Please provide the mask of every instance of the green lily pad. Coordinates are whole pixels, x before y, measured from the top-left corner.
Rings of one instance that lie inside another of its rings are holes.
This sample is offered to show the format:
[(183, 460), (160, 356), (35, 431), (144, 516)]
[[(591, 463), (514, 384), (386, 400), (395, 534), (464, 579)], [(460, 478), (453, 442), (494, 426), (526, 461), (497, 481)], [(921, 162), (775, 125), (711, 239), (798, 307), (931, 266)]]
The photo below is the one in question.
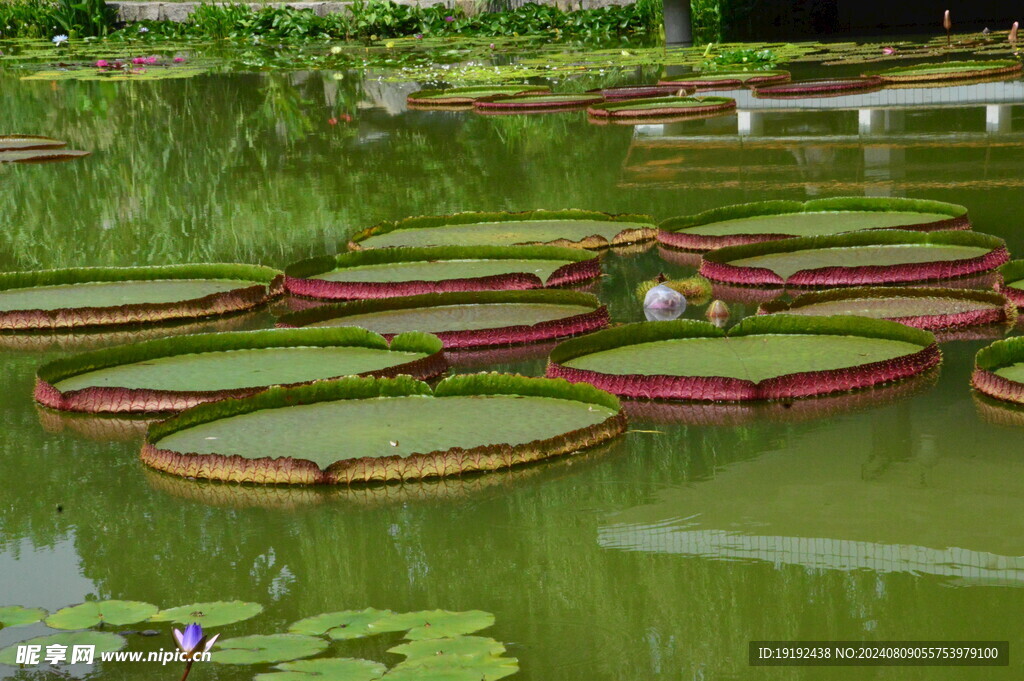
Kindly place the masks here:
[(1022, 69), (1022, 64), (1015, 60), (979, 60), (977, 61), (953, 61), (941, 63), (926, 63), (893, 68), (882, 71), (876, 74), (886, 82), (922, 82), (948, 80), (972, 79), (1019, 73)]
[(505, 653), (505, 645), (491, 638), (472, 636), (458, 636), (449, 638), (420, 639), (407, 642), (391, 648), (388, 652), (403, 655), (410, 661), (421, 658), (433, 658), (439, 656), (482, 657), (499, 656)]
[(312, 656), (321, 652), (329, 646), (328, 642), (316, 637), (296, 634), (273, 634), (244, 636), (216, 641), (211, 661), (222, 664), (256, 664), (284, 662)]
[(47, 610), (40, 608), (29, 608), (21, 606), (5, 606), (0, 608), (0, 629), (11, 627), (23, 626), (36, 623), (43, 619), (47, 614)]
[(35, 150), (22, 150), (0, 151), (0, 164), (7, 163), (41, 163), (67, 161), (90, 155), (90, 151), (60, 149), (39, 149)]
[(108, 601), (88, 602), (63, 608), (50, 615), (44, 622), (53, 629), (84, 629), (103, 624), (121, 626), (136, 623), (150, 618), (159, 611), (159, 607), (145, 602), (120, 600), (106, 600)]
[(406, 639), (413, 640), (447, 638), (475, 632), (492, 626), (495, 620), (494, 615), (487, 612), (476, 610), (457, 612), (440, 610), (404, 613), (395, 613), (381, 619), (376, 625), (383, 630), (398, 631), (407, 631)]
[(374, 626), (383, 617), (393, 614), (390, 610), (380, 610), (371, 608), (360, 611), (352, 610), (321, 614), (300, 620), (292, 624), (289, 628), (290, 633), (318, 636), (326, 635), (333, 639), (339, 640), (359, 638), (391, 630), (381, 630)]
[(252, 618), (263, 611), (263, 606), (258, 603), (238, 601), (228, 601), (196, 603), (163, 610), (154, 615), (150, 620), (158, 622), (172, 622), (185, 625), (193, 623), (198, 623), (205, 629), (231, 624)]
[(286, 662), (275, 666), (279, 671), (260, 674), (254, 677), (254, 681), (304, 681), (316, 679), (323, 681), (373, 681), (382, 677), (388, 669), (382, 664), (369, 660), (350, 658), (324, 658), (320, 659)]
[(494, 681), (519, 672), (518, 662), (515, 658), (495, 657), (447, 657), (442, 655), (432, 658), (426, 657), (400, 663), (391, 669), (383, 678), (387, 681)]
[(658, 84), (677, 84), (695, 87), (699, 89), (734, 89), (749, 85), (782, 82), (788, 81), (791, 77), (789, 71), (777, 70), (714, 70), (661, 79)]
[(91, 631), (82, 631), (78, 632), (64, 632), (35, 638), (19, 642), (0, 651), (0, 664), (17, 665), (17, 652), (19, 646), (34, 645), (41, 646), (41, 653), (45, 653), (47, 646), (52, 645), (59, 645), (66, 646), (69, 659), (74, 646), (95, 646), (95, 656), (94, 661), (98, 661), (101, 653), (118, 651), (126, 645), (126, 639), (114, 633)]
[(595, 105), (588, 108), (588, 116), (600, 118), (625, 118), (630, 119), (648, 117), (694, 116), (705, 115), (714, 112), (725, 112), (735, 109), (735, 100), (723, 97), (705, 97), (665, 96), (659, 97), (608, 102)]
[(518, 95), (528, 93), (536, 93), (549, 92), (549, 88), (545, 86), (517, 85), (491, 85), (485, 86), (462, 87), (443, 89), (425, 89), (408, 95), (407, 102), (411, 107), (428, 108), (454, 106), (471, 106), (477, 99), (502, 95)]
[(501, 95), (478, 99), (474, 101), (474, 108), (479, 111), (490, 112), (514, 112), (541, 111), (580, 108), (602, 102), (604, 97), (600, 94), (570, 93), (564, 93), (552, 94), (528, 94), (509, 96)]
[(27, 135), (0, 135), (0, 152), (61, 148), (65, 146), (66, 142), (46, 137)]

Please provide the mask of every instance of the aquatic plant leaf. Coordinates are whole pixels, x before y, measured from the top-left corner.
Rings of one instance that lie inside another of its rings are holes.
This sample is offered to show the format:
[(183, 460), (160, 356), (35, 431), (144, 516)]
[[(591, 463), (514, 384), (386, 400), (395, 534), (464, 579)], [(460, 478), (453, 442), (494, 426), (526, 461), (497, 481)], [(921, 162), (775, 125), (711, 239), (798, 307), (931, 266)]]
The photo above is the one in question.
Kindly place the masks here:
[(7, 163), (42, 163), (67, 161), (82, 157), (89, 156), (91, 152), (87, 151), (62, 149), (40, 149), (36, 150), (24, 150), (0, 151), (0, 164)]
[(492, 626), (495, 620), (494, 615), (483, 611), (475, 610), (459, 612), (440, 610), (403, 613), (395, 613), (381, 619), (376, 625), (383, 630), (396, 631), (407, 631), (406, 638), (412, 640), (447, 638), (475, 632)]
[(252, 618), (263, 611), (263, 606), (259, 603), (239, 601), (225, 601), (196, 603), (163, 610), (152, 617), (150, 621), (161, 622), (172, 622), (185, 625), (195, 622), (207, 629), (226, 625)]
[(45, 149), (54, 149), (64, 147), (66, 142), (46, 137), (27, 135), (0, 135), (0, 152)]
[(977, 60), (973, 61), (954, 61), (934, 63), (924, 63), (893, 68), (878, 72), (876, 75), (886, 82), (922, 82), (952, 80), (969, 80), (999, 76), (1012, 77), (1023, 69), (1021, 62), (1014, 60)]
[(705, 115), (712, 112), (721, 113), (735, 110), (736, 104), (734, 99), (722, 97), (695, 97), (666, 96), (649, 98), (607, 102), (590, 106), (587, 111), (589, 116), (601, 118), (625, 118), (629, 119), (649, 117), (696, 116)]
[(380, 610), (372, 608), (367, 608), (360, 611), (353, 610), (322, 614), (303, 619), (292, 624), (287, 631), (291, 633), (318, 636), (326, 635), (333, 639), (339, 640), (359, 638), (390, 630), (379, 630), (374, 625), (383, 617), (393, 614), (390, 610)]
[(35, 638), (19, 642), (0, 651), (0, 664), (17, 665), (17, 653), (19, 646), (32, 645), (39, 645), (44, 652), (49, 645), (60, 645), (67, 646), (69, 650), (76, 646), (95, 646), (95, 660), (98, 661), (101, 653), (118, 651), (126, 645), (126, 639), (114, 633), (93, 631), (81, 631), (77, 632), (64, 632)]
[(14, 605), (0, 607), (0, 630), (5, 628), (23, 626), (36, 623), (42, 620), (47, 615), (47, 611), (42, 608), (33, 608)]
[(120, 626), (136, 623), (150, 618), (160, 609), (156, 606), (145, 602), (120, 600), (109, 600), (105, 601), (88, 602), (63, 608), (51, 614), (44, 622), (53, 629), (84, 629), (104, 624)]
[(439, 656), (483, 657), (504, 655), (506, 646), (494, 639), (475, 636), (456, 636), (458, 637), (419, 639), (410, 641), (391, 648), (388, 652), (403, 655), (410, 661), (421, 658), (433, 658)]
[(443, 656), (417, 658), (397, 664), (382, 678), (388, 681), (494, 681), (517, 673), (519, 669), (517, 660), (513, 658), (487, 656), (481, 657), (473, 656), (449, 657)]
[(883, 82), (880, 78), (872, 76), (864, 76), (848, 78), (831, 78), (813, 79), (780, 84), (758, 86), (753, 89), (753, 95), (758, 98), (802, 98), (832, 96), (849, 92), (867, 92), (881, 89)]
[(245, 636), (218, 640), (214, 647), (211, 661), (222, 664), (256, 664), (284, 662), (312, 656), (321, 652), (329, 646), (328, 642), (316, 637), (296, 634), (270, 634)]
[(254, 681), (305, 681), (318, 679), (322, 681), (373, 681), (382, 677), (387, 670), (385, 665), (369, 660), (350, 658), (322, 658), (281, 663), (275, 666), (278, 671), (259, 674), (254, 677)]

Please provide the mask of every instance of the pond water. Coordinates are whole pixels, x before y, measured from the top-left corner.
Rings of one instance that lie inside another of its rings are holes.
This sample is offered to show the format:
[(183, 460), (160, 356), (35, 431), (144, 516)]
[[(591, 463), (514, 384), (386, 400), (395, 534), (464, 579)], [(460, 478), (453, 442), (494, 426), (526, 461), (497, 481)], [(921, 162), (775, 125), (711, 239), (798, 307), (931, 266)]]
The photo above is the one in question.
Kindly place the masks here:
[[(227, 635), (277, 632), (299, 617), (348, 608), (487, 610), (498, 617), (491, 634), (520, 659), (522, 681), (630, 681), (724, 679), (1021, 679), (1024, 588), (1024, 426), (1001, 425), (1000, 409), (973, 397), (968, 384), (974, 353), (991, 340), (945, 342), (940, 372), (881, 390), (791, 405), (661, 406), (631, 411), (631, 432), (599, 451), (510, 472), (410, 486), (334, 491), (208, 485), (154, 474), (140, 464), (137, 426), (38, 413), (31, 399), (35, 368), (68, 348), (5, 343), (0, 351), (2, 449), (0, 456), (0, 602), (56, 608), (93, 597), (147, 600), (167, 607), (196, 601), (242, 599), (267, 605), (260, 618), (222, 629)], [(581, 113), (501, 117), (405, 110), (404, 98), (415, 86), (381, 82), (377, 73), (226, 73), (150, 83), (20, 81), (0, 73), (0, 132), (51, 135), (93, 155), (66, 163), (0, 166), (0, 269), (244, 261), (277, 266), (338, 250), (352, 233), (380, 221), (463, 210), (587, 209), (668, 217), (740, 202), (844, 195), (905, 196), (965, 204), (977, 230), (1004, 237), (1014, 255), (1024, 254), (1024, 83), (941, 89), (942, 107), (932, 107), (926, 90), (902, 90), (904, 104), (818, 110), (772, 101), (765, 111), (659, 126), (596, 126)], [(753, 639), (1011, 640), (1011, 668), (750, 668), (746, 644)], [(608, 257), (598, 292), (617, 322), (644, 319), (632, 291), (655, 274), (689, 275), (694, 269), (666, 262), (654, 250)], [(500, 369), (542, 375), (546, 348), (526, 356), (476, 355), (462, 371)], [(156, 679), (152, 666), (120, 664), (93, 673), (103, 679)], [(251, 679), (251, 667), (202, 667), (196, 679)], [(221, 322), (231, 328), (268, 328), (274, 320), (266, 311)], [(379, 657), (393, 637), (343, 648)], [(657, 74), (632, 72), (605, 76), (605, 85), (639, 82)], [(36, 628), (0, 631), (0, 647), (44, 630)], [(795, 76), (851, 75), (839, 69), (804, 67)], [(169, 642), (133, 638), (130, 649), (154, 649)], [(734, 319), (754, 310), (735, 302)], [(14, 668), (0, 666), (0, 678), (16, 678)]]

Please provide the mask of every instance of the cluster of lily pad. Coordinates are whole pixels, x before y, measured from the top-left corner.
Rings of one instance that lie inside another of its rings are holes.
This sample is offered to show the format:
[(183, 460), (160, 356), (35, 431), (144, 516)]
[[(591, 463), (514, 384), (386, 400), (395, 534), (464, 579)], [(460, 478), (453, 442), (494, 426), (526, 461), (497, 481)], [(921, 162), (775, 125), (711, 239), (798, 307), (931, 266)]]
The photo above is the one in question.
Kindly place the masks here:
[[(460, 611), (432, 610), (400, 613), (389, 610), (371, 608), (324, 613), (302, 619), (289, 625), (285, 633), (238, 636), (226, 639), (209, 631), (247, 620), (264, 611), (259, 603), (232, 601), (198, 603), (160, 610), (156, 605), (139, 601), (105, 600), (87, 602), (48, 613), (45, 609), (16, 606), (0, 606), (0, 629), (42, 624), (62, 632), (24, 640), (0, 650), (0, 664), (16, 665), (18, 646), (93, 646), (96, 654), (115, 652), (126, 647), (130, 634), (157, 635), (168, 632), (153, 628), (140, 631), (119, 630), (129, 626), (187, 625), (186, 631), (174, 630), (174, 638), (182, 652), (210, 651), (212, 663), (231, 665), (257, 665), (272, 668), (254, 676), (260, 681), (285, 681), (315, 677), (331, 681), (424, 681), (441, 678), (457, 681), (495, 681), (518, 672), (517, 658), (507, 656), (505, 646), (495, 639), (474, 634), (495, 624), (494, 615), (480, 610)], [(402, 634), (405, 642), (389, 647), (387, 652), (405, 658), (390, 666), (374, 660), (337, 656), (335, 650), (353, 640), (388, 634)]]

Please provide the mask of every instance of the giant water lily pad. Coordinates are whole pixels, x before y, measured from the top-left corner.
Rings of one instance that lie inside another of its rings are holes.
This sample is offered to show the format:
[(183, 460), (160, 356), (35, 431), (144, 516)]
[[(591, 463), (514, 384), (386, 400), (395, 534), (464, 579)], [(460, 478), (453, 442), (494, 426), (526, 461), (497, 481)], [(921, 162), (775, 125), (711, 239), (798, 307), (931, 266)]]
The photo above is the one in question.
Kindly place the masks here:
[(66, 146), (66, 142), (46, 137), (30, 135), (0, 135), (0, 152), (33, 150), (48, 149), (58, 149)]
[(302, 261), (286, 268), (285, 288), (291, 294), (314, 298), (343, 300), (392, 297), (445, 292), (524, 289), (572, 285), (601, 276), (600, 261), (597, 256), (569, 248), (549, 246), (447, 246), (443, 247), (366, 249)]
[(79, 632), (63, 632), (22, 641), (0, 650), (0, 664), (11, 665), (17, 665), (17, 655), (19, 646), (40, 646), (43, 656), (48, 646), (55, 645), (66, 646), (69, 655), (75, 646), (94, 646), (94, 661), (98, 662), (102, 653), (118, 651), (126, 645), (126, 640), (121, 636), (109, 632), (81, 631)]
[(705, 251), (723, 247), (796, 237), (827, 236), (847, 232), (889, 228), (918, 231), (970, 229), (971, 224), (965, 207), (943, 202), (897, 198), (839, 197), (801, 202), (780, 200), (735, 205), (714, 209), (693, 215), (668, 219), (659, 225), (658, 241), (665, 246), (694, 251)]
[(404, 374), (423, 379), (437, 376), (446, 369), (440, 339), (424, 334), (414, 333), (397, 335), (390, 344), (383, 337), (364, 329), (349, 327), (328, 329), (287, 329), (195, 335), (162, 339), (79, 354), (42, 365), (37, 375), (35, 398), (40, 404), (56, 410), (115, 413), (141, 413), (175, 411), (218, 399), (251, 395), (272, 385), (291, 385), (348, 375), (389, 376)]
[(708, 279), (730, 284), (784, 286), (841, 286), (914, 282), (955, 278), (991, 271), (1006, 262), (1009, 257), (1004, 242), (999, 238), (979, 233), (962, 231), (919, 232), (891, 229), (847, 233), (833, 236), (797, 238), (726, 247), (703, 255), (699, 272)]
[(487, 612), (476, 610), (458, 612), (439, 610), (402, 613), (393, 613), (382, 618), (377, 624), (382, 630), (399, 631), (407, 631), (406, 638), (412, 640), (447, 638), (472, 633), (492, 626), (495, 620), (494, 615)]
[(633, 85), (619, 86), (589, 90), (589, 93), (601, 94), (607, 102), (629, 100), (644, 98), (675, 96), (681, 97), (691, 95), (696, 91), (695, 87), (682, 84), (669, 83), (665, 84)]
[(1010, 77), (1021, 72), (1023, 64), (1016, 60), (978, 60), (974, 61), (952, 61), (941, 63), (925, 63), (891, 68), (874, 74), (887, 83), (917, 83), (958, 80), (969, 80), (998, 77)]
[(250, 619), (263, 611), (263, 606), (258, 603), (239, 601), (201, 602), (162, 610), (151, 618), (154, 622), (171, 622), (184, 625), (197, 623), (206, 628), (218, 627)]
[(78, 605), (62, 608), (45, 619), (46, 626), (56, 629), (84, 629), (103, 625), (120, 626), (137, 623), (150, 618), (159, 611), (159, 607), (145, 602), (120, 600), (109, 600), (105, 601), (87, 602)]
[(883, 86), (883, 81), (879, 77), (863, 76), (848, 78), (827, 78), (806, 80), (780, 84), (772, 84), (754, 87), (753, 95), (758, 98), (793, 99), (838, 96), (876, 91)]
[(1020, 308), (1024, 308), (1024, 260), (1013, 260), (1001, 266), (998, 271), (999, 275), (999, 279), (996, 284), (995, 289), (1006, 297)]
[(546, 93), (551, 90), (546, 86), (522, 85), (490, 85), (482, 86), (465, 87), (442, 89), (426, 89), (418, 91), (407, 96), (407, 103), (410, 108), (425, 109), (471, 108), (474, 102), (482, 98), (498, 96), (510, 96), (528, 94)]
[(30, 625), (40, 621), (47, 615), (47, 610), (40, 608), (32, 608), (14, 605), (0, 607), (0, 629)]
[(321, 636), (326, 635), (333, 639), (342, 640), (360, 638), (394, 629), (382, 629), (377, 626), (381, 619), (394, 613), (389, 610), (380, 610), (373, 608), (367, 608), (363, 610), (353, 610), (325, 613), (300, 620), (292, 624), (289, 628), (289, 632), (307, 635)]
[(738, 70), (715, 70), (660, 79), (659, 84), (688, 86), (698, 89), (732, 89), (763, 84), (787, 82), (791, 76), (788, 71), (778, 70), (743, 71)]
[(999, 400), (1020, 404), (1024, 404), (1024, 337), (1016, 337), (997, 341), (977, 353), (972, 378), (972, 386), (981, 392)]
[(296, 634), (270, 634), (245, 636), (218, 640), (214, 648), (211, 660), (216, 663), (227, 664), (259, 664), (291, 661), (318, 654), (328, 647), (328, 642), (316, 637)]
[(254, 677), (254, 681), (373, 681), (382, 677), (388, 669), (384, 665), (370, 660), (347, 658), (320, 658), (311, 660), (303, 660), (282, 663), (275, 666), (278, 671), (259, 674)]
[(625, 424), (616, 398), (590, 386), (570, 386), (564, 382), (496, 374), (458, 375), (441, 381), (435, 389), (405, 376), (394, 379), (348, 378), (291, 388), (275, 388), (244, 399), (203, 404), (151, 427), (142, 454), (143, 461), (155, 468), (186, 477), (263, 483), (332, 484), (427, 478), (499, 469), (580, 450), (607, 441), (622, 432)]
[(473, 104), (475, 110), (482, 113), (537, 113), (570, 110), (583, 108), (603, 101), (603, 95), (592, 93), (569, 94), (565, 93), (555, 94), (543, 94), (500, 95), (476, 99)]
[(735, 100), (723, 97), (704, 97), (665, 96), (643, 99), (637, 99), (602, 103), (590, 106), (587, 111), (589, 116), (601, 119), (622, 119), (633, 120), (647, 118), (679, 117), (690, 116), (698, 117), (729, 112), (736, 108)]
[(59, 149), (37, 149), (35, 150), (22, 150), (0, 151), (0, 164), (7, 163), (43, 163), (67, 161), (88, 156), (92, 152), (79, 150)]
[(0, 330), (46, 330), (157, 322), (222, 315), (259, 306), (281, 292), (283, 274), (270, 268), (248, 265), (220, 264), (196, 264), (149, 267), (101, 268), (80, 268), (19, 272), (0, 274)]
[(491, 291), (433, 294), (333, 304), (286, 314), (280, 317), (278, 325), (283, 327), (328, 326), (359, 326), (389, 337), (396, 334), (417, 331), (438, 335), (446, 348), (459, 348), (530, 343), (579, 334), (602, 328), (608, 324), (608, 312), (595, 296), (575, 291), (551, 290), (532, 291)]
[(795, 398), (857, 389), (904, 378), (924, 372), (942, 360), (933, 334), (892, 322), (855, 317), (804, 317), (789, 315), (767, 315), (748, 318), (727, 332), (709, 323), (686, 320), (630, 324), (562, 343), (551, 354), (547, 375), (585, 382), (622, 396), (637, 398), (730, 401)]
[(651, 240), (657, 235), (652, 217), (642, 215), (613, 215), (591, 211), (575, 210), (556, 211), (536, 210), (517, 213), (462, 213), (446, 216), (429, 216), (408, 218), (397, 222), (385, 222), (357, 233), (349, 243), (352, 248), (365, 248), (433, 246), (478, 246), (543, 244), (597, 249)]
[(1003, 296), (992, 291), (922, 287), (857, 287), (802, 294), (790, 303), (774, 301), (760, 305), (759, 312), (763, 314), (779, 313), (822, 316), (851, 315), (896, 321), (910, 326), (934, 331), (992, 324), (1013, 323), (1017, 317), (1017, 308)]

